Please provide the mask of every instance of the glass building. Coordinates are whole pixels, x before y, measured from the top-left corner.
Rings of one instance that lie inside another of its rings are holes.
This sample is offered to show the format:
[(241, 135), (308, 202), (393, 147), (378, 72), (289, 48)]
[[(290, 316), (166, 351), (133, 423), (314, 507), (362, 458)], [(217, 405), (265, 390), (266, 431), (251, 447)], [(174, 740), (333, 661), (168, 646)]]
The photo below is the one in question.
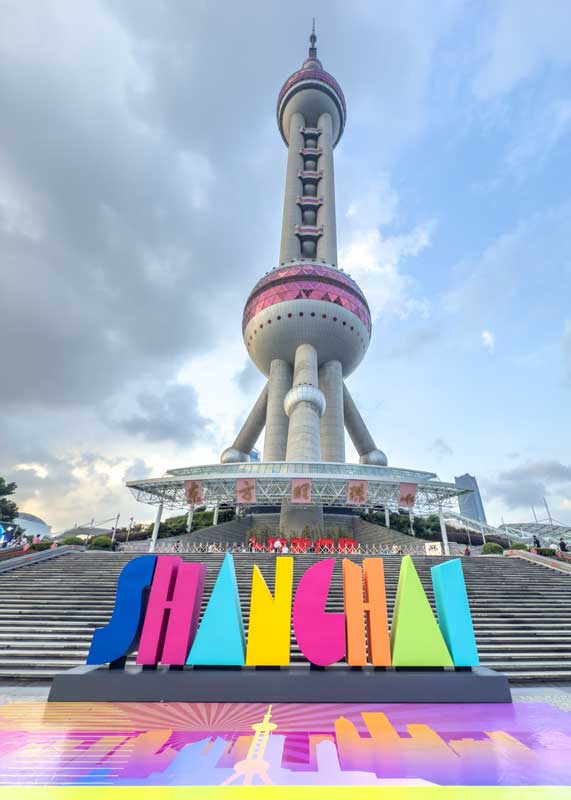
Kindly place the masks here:
[(471, 493), (460, 495), (458, 499), (461, 515), (463, 516), (483, 523), (487, 523), (486, 516), (482, 501), (478, 484), (475, 477), (467, 473), (460, 476), (455, 476), (455, 484), (460, 488), (471, 489)]

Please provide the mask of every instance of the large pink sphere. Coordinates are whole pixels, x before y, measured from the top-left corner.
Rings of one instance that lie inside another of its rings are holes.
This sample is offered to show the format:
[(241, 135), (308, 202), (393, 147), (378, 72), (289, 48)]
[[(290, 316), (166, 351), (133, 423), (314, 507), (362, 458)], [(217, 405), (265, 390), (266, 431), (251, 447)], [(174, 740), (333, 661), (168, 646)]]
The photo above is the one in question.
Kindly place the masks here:
[(269, 374), (271, 360), (278, 358), (293, 364), (297, 347), (302, 344), (311, 344), (316, 348), (320, 364), (333, 360), (340, 360), (345, 377), (356, 368), (364, 356), (369, 344), (371, 332), (371, 315), (365, 297), (355, 281), (342, 271), (330, 266), (301, 260), (272, 270), (258, 282), (247, 299), (243, 317), (243, 337), (250, 356), (256, 365), (265, 375)]

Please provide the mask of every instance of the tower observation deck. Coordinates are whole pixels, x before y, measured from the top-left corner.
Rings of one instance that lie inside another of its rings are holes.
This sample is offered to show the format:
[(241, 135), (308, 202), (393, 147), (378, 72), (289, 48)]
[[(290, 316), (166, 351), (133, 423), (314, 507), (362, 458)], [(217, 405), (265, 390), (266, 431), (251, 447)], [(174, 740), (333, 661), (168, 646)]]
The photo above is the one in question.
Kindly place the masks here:
[[(267, 381), (232, 445), (225, 449), (219, 461), (230, 483), (244, 475), (256, 481), (265, 503), (271, 496), (281, 507), (281, 531), (299, 533), (305, 528), (322, 529), (324, 497), (327, 504), (345, 505), (338, 499), (348, 497), (347, 482), (363, 476), (362, 506), (372, 505), (375, 484), (382, 485), (383, 505), (399, 506), (399, 470), (388, 468), (387, 457), (374, 441), (344, 381), (364, 359), (372, 333), (371, 313), (363, 290), (338, 264), (335, 202), (334, 149), (343, 135), (347, 113), (345, 97), (336, 79), (326, 71), (317, 55), (315, 30), (311, 31), (308, 58), (283, 84), (277, 99), (277, 125), (287, 149), (287, 159), (279, 262), (254, 285), (245, 303), (242, 325), (243, 338), (248, 354)], [(128, 484), (144, 502), (166, 501), (183, 497), (174, 485), (167, 487), (164, 480), (180, 481), (184, 470), (171, 470), (161, 481), (135, 481)], [(414, 473), (414, 479), (429, 508), (433, 497), (439, 505), (460, 493), (452, 484), (440, 484), (433, 473)], [(319, 484), (317, 465), (345, 465), (345, 429), (356, 448), (363, 474), (359, 476), (357, 465), (327, 472), (344, 476), (345, 485)], [(206, 502), (228, 501), (228, 481), (221, 489), (224, 476), (218, 471), (217, 489), (211, 468), (205, 467), (199, 500)], [(307, 479), (301, 503), (294, 495), (286, 465), (295, 465), (296, 481)], [(264, 430), (263, 457), (253, 473), (249, 455)], [(403, 471), (403, 480), (411, 481), (410, 471)], [(423, 495), (422, 486), (427, 482), (431, 485)], [(200, 477), (192, 467), (195, 483)], [(236, 487), (236, 504), (241, 501)]]

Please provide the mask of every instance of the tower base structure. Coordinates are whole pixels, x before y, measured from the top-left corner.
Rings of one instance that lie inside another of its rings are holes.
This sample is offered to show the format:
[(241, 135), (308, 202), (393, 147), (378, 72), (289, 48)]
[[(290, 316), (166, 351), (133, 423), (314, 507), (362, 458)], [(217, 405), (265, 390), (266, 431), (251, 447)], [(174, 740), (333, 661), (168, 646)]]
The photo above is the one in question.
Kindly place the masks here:
[(308, 533), (323, 533), (324, 527), (324, 521), (323, 506), (319, 505), (303, 506), (287, 502), (283, 502), (281, 507), (280, 520), (280, 530), (281, 534), (288, 537), (292, 534), (295, 536), (301, 536)]

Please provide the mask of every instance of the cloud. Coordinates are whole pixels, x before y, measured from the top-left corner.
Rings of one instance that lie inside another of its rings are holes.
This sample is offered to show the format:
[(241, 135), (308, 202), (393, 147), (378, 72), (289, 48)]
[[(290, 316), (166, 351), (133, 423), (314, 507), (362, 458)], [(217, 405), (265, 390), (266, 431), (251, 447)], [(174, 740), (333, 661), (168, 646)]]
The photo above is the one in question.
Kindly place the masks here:
[(564, 322), (564, 332), (562, 342), (564, 369), (564, 377), (567, 384), (571, 384), (571, 320), (569, 319)]
[(247, 393), (258, 387), (260, 387), (263, 379), (259, 372), (251, 360), (248, 359), (241, 370), (234, 376), (234, 380), (241, 391)]
[(488, 480), (484, 482), (485, 492), (488, 499), (500, 499), (509, 509), (524, 508), (543, 502), (544, 497), (548, 496), (564, 487), (571, 487), (571, 466), (554, 460), (546, 460), (525, 463), (500, 473), (495, 480)]
[(527, 168), (531, 162), (536, 170), (540, 163), (562, 139), (571, 132), (571, 98), (563, 97), (547, 104), (544, 108), (539, 110), (527, 123), (525, 127), (518, 128), (516, 136), (509, 146), (505, 159), (505, 164), (509, 171), (520, 174), (523, 168)]
[(117, 424), (127, 433), (142, 437), (150, 442), (159, 442), (169, 440), (179, 443), (192, 444), (208, 438), (210, 434), (209, 427), (213, 422), (199, 413), (196, 392), (192, 386), (174, 385), (166, 388), (162, 394), (142, 392), (138, 395), (137, 400), (140, 411)]
[(537, 479), (545, 481), (551, 481), (554, 483), (562, 483), (571, 482), (571, 465), (566, 465), (552, 459), (551, 461), (543, 461), (529, 462), (514, 468), (508, 471), (500, 473), (500, 479), (510, 481)]
[(476, 73), (473, 83), (474, 92), (480, 100), (488, 100), (511, 92), (538, 70), (547, 67), (561, 67), (571, 62), (571, 27), (569, 23), (569, 5), (567, 0), (550, 0), (548, 7), (531, 0), (499, 0), (494, 6), (495, 12), (491, 21), (483, 23), (485, 30), (481, 42), (480, 67)]
[(339, 253), (339, 264), (356, 279), (366, 295), (374, 318), (388, 314), (404, 319), (412, 315), (424, 317), (428, 316), (428, 302), (423, 298), (416, 296), (416, 283), (404, 270), (407, 260), (418, 255), (432, 244), (435, 221), (429, 220), (416, 225), (406, 232), (384, 232), (380, 229), (387, 226), (395, 227), (398, 220), (398, 196), (384, 176), (383, 179), (369, 184), (357, 198), (350, 201), (346, 215), (345, 233)]
[(453, 450), (443, 437), (437, 437), (434, 441), (430, 449), (438, 456), (442, 457), (451, 455), (455, 452)]
[(495, 336), (491, 331), (487, 330), (483, 330), (481, 334), (481, 340), (484, 347), (489, 350), (489, 352), (493, 354), (495, 351)]
[(436, 321), (416, 328), (408, 328), (398, 340), (388, 348), (387, 353), (388, 358), (400, 359), (404, 357), (418, 355), (433, 345), (441, 339), (443, 332), (443, 327), (440, 321)]
[(123, 480), (126, 482), (131, 480), (149, 478), (153, 473), (152, 468), (141, 458), (136, 458), (126, 469), (123, 476)]

